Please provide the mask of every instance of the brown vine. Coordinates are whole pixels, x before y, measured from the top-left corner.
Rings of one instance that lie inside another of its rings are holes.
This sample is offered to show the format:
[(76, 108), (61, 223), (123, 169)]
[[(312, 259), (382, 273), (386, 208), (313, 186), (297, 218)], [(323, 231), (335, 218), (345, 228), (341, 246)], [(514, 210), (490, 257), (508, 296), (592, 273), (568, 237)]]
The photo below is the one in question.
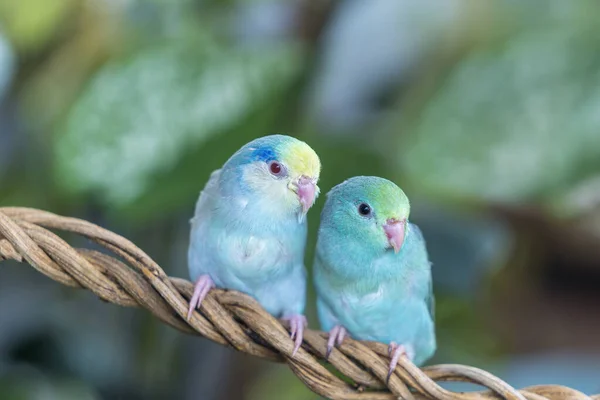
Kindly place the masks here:
[[(326, 336), (323, 332), (307, 330), (302, 348), (292, 357), (293, 343), (284, 325), (261, 308), (253, 298), (239, 292), (213, 289), (202, 304), (201, 312), (195, 312), (189, 322), (185, 320), (188, 302), (193, 290), (192, 282), (182, 279), (169, 277), (149, 256), (127, 239), (84, 220), (60, 216), (36, 209), (0, 207), (0, 261), (9, 260), (27, 263), (46, 276), (67, 286), (88, 289), (105, 301), (124, 306), (145, 308), (163, 322), (185, 333), (200, 335), (220, 344), (230, 346), (240, 351), (275, 362), (285, 362), (301, 381), (315, 393), (331, 399), (358, 400), (416, 399), (463, 400), (502, 398), (514, 400), (560, 399), (564, 400), (589, 399), (600, 400), (600, 394), (590, 397), (571, 388), (555, 385), (540, 385), (517, 390), (488, 372), (472, 367), (452, 364), (432, 366), (420, 369), (406, 359), (401, 359), (389, 382), (385, 384), (388, 363), (387, 346), (381, 343), (364, 342), (347, 339), (339, 349), (334, 350), (327, 361), (354, 383), (346, 383), (323, 366), (326, 350)], [(103, 246), (107, 253), (86, 249), (75, 249), (50, 230), (71, 232), (85, 237)], [(435, 381), (461, 381), (475, 383), (488, 389), (483, 391), (459, 393), (447, 390), (439, 386)]]

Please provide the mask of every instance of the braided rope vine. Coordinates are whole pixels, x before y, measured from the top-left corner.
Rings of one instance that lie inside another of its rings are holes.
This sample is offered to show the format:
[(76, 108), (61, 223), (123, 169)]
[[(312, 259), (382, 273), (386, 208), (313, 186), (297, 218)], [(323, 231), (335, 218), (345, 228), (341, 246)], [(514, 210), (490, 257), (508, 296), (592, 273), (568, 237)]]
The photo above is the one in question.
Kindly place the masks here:
[[(46, 276), (67, 286), (88, 289), (105, 301), (128, 307), (144, 307), (163, 322), (185, 333), (200, 335), (220, 344), (230, 346), (240, 351), (275, 362), (285, 362), (303, 383), (318, 395), (333, 399), (355, 400), (419, 399), (454, 400), (485, 400), (495, 398), (515, 400), (570, 400), (589, 399), (600, 400), (600, 394), (590, 397), (571, 388), (555, 385), (539, 385), (517, 390), (488, 372), (472, 367), (460, 365), (436, 365), (420, 369), (402, 357), (395, 372), (385, 385), (388, 363), (387, 346), (381, 343), (358, 341), (348, 338), (338, 349), (334, 349), (327, 361), (348, 379), (341, 379), (324, 366), (327, 338), (325, 333), (306, 329), (302, 348), (292, 357), (293, 343), (284, 325), (269, 314), (251, 297), (235, 291), (212, 290), (202, 304), (201, 312), (195, 312), (189, 322), (185, 320), (189, 300), (193, 292), (193, 284), (186, 280), (169, 277), (149, 256), (127, 239), (84, 220), (59, 216), (45, 211), (17, 207), (0, 209), (0, 261), (11, 260), (27, 263)], [(49, 229), (70, 232), (83, 236), (103, 246), (111, 255), (88, 249), (74, 249)], [(434, 381), (459, 381), (475, 383), (488, 389), (483, 391), (459, 393), (443, 389)]]

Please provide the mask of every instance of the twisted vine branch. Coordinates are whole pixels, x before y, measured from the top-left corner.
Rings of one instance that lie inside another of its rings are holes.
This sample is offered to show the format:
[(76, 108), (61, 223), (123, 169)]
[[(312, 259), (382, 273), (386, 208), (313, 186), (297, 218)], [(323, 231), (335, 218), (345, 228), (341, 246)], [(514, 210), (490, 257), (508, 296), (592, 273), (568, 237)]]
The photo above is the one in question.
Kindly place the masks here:
[[(185, 320), (188, 302), (193, 292), (193, 284), (186, 280), (169, 277), (149, 256), (127, 239), (91, 223), (78, 219), (59, 216), (48, 212), (25, 208), (0, 208), (0, 261), (11, 260), (27, 263), (51, 279), (68, 286), (88, 289), (105, 301), (124, 306), (145, 308), (163, 322), (185, 333), (200, 335), (220, 344), (230, 346), (240, 351), (275, 362), (285, 362), (303, 383), (317, 394), (333, 399), (355, 400), (421, 399), (452, 400), (485, 400), (495, 398), (515, 400), (570, 400), (589, 399), (600, 400), (600, 395), (590, 397), (573, 389), (555, 385), (534, 386), (517, 390), (488, 372), (472, 367), (460, 365), (438, 365), (419, 369), (405, 358), (401, 359), (395, 372), (386, 385), (388, 359), (387, 346), (381, 343), (365, 342), (346, 339), (339, 349), (334, 349), (328, 360), (336, 369), (351, 380), (352, 385), (339, 378), (323, 366), (326, 350), (326, 334), (308, 329), (305, 333), (303, 347), (292, 357), (293, 343), (284, 325), (261, 308), (252, 297), (234, 291), (212, 290), (202, 304), (201, 312), (195, 312), (189, 322)], [(110, 255), (93, 250), (73, 248), (49, 229), (76, 233), (98, 243), (106, 249)], [(455, 393), (440, 387), (435, 381), (459, 381), (475, 383), (488, 389), (480, 392)]]

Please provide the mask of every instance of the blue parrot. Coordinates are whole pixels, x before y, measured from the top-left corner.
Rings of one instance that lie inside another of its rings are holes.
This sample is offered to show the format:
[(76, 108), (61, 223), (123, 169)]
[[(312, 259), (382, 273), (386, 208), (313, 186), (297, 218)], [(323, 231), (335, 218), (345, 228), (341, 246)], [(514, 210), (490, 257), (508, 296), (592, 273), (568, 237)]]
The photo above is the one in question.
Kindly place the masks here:
[(191, 225), (191, 235), (188, 256), (189, 271), (192, 280), (196, 282), (188, 313), (188, 320), (194, 309), (199, 306), (211, 288), (218, 287), (237, 290), (253, 296), (270, 314), (290, 322), (291, 336), (295, 343), (294, 356), (301, 344), (306, 321), (303, 314), (306, 300), (306, 274), (304, 259), (307, 231), (306, 215), (319, 193), (318, 182), (321, 166), (318, 156), (306, 143), (286, 135), (272, 135), (256, 139), (245, 145), (232, 156), (220, 170), (214, 171), (198, 199)]
[(388, 180), (376, 177), (354, 177), (333, 188), (328, 194), (321, 216), (314, 266), (314, 282), (317, 294), (318, 314), (322, 329), (329, 332), (328, 356), (335, 344), (341, 344), (347, 333), (357, 340), (370, 340), (383, 342), (389, 345), (390, 362), (388, 380), (402, 354), (419, 365), (432, 356), (436, 348), (436, 341), (434, 329), (434, 299), (432, 291), (431, 268), (423, 236), (418, 227), (408, 222), (410, 207), (408, 198), (400, 188)]

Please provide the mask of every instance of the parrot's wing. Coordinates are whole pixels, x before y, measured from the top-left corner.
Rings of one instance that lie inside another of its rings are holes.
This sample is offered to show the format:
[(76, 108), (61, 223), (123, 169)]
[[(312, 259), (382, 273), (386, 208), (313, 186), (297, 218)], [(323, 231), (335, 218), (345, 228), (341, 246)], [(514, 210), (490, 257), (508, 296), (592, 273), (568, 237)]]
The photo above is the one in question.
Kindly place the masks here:
[(435, 321), (435, 298), (433, 292), (432, 280), (430, 278), (429, 289), (429, 293), (426, 299), (426, 303), (428, 307), (429, 313), (431, 317), (432, 321)]
[(411, 235), (414, 235), (416, 241), (423, 243), (425, 243), (424, 237), (421, 230), (417, 225), (413, 223), (409, 223), (409, 230)]
[(201, 192), (198, 200), (196, 204), (194, 216), (190, 221), (194, 226), (197, 221), (199, 216), (202, 215), (203, 210), (207, 209), (206, 205), (210, 197), (215, 196), (218, 192), (218, 185), (221, 169), (217, 169), (211, 173), (210, 177), (204, 188)]
[[(428, 294), (425, 299), (426, 304), (430, 315), (432, 320), (435, 320), (435, 298), (433, 293), (432, 280), (430, 274), (429, 283), (429, 287)], [(423, 249), (425, 249), (425, 240), (421, 230), (417, 225), (411, 223), (409, 228), (411, 232), (415, 237), (415, 239), (423, 245)], [(426, 258), (422, 261), (428, 262), (431, 270), (431, 264)], [(423, 257), (427, 257), (426, 249)]]
[(327, 305), (326, 297), (336, 292), (331, 287), (327, 276), (322, 273), (326, 268), (318, 250), (317, 249), (313, 264), (313, 278), (314, 288), (316, 289), (317, 301), (317, 307), (318, 317), (322, 330), (329, 331), (336, 325), (340, 323), (334, 315), (328, 303)]

